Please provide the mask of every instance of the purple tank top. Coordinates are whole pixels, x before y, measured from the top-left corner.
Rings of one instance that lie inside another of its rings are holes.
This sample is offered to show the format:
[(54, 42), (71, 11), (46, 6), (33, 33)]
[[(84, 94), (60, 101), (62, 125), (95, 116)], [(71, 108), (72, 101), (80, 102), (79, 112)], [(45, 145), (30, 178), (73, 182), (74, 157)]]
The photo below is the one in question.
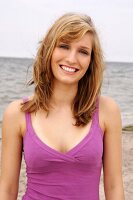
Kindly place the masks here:
[(27, 185), (25, 194), (21, 200), (99, 200), (99, 185), (102, 165), (103, 145), (103, 133), (99, 125), (98, 110), (98, 106), (99, 104), (97, 100), (97, 106), (92, 118), (92, 123), (89, 131), (82, 141), (81, 141), (74, 147), (66, 153), (61, 153), (58, 151), (53, 149), (40, 140), (36, 134), (32, 126), (30, 113), (26, 113), (26, 119), (27, 129), (25, 135), (23, 139), (24, 157), (26, 163), (27, 181)]

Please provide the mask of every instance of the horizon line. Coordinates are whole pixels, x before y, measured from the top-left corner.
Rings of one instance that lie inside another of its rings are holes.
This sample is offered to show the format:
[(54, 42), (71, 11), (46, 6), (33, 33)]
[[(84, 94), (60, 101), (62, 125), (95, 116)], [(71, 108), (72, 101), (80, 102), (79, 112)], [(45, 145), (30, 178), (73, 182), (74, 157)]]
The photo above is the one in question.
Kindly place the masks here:
[[(25, 57), (21, 57), (17, 56), (19, 57), (15, 56), (17, 57), (11, 56), (0, 56), (0, 58), (7, 58), (11, 59), (9, 58), (14, 59), (32, 59), (33, 61), (34, 57), (27, 57), (29, 56)], [(127, 61), (113, 60), (105, 60), (105, 62), (110, 63), (133, 63), (133, 61)]]

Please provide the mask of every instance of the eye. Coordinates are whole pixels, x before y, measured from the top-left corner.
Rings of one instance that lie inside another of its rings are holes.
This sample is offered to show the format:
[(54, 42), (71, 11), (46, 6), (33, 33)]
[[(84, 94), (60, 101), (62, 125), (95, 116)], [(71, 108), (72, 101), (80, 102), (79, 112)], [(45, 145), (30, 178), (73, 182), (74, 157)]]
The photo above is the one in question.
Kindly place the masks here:
[(87, 51), (82, 49), (78, 51), (80, 52), (80, 53), (84, 55), (89, 55), (91, 54)]
[(67, 44), (59, 44), (58, 47), (64, 49), (69, 49), (69, 45)]

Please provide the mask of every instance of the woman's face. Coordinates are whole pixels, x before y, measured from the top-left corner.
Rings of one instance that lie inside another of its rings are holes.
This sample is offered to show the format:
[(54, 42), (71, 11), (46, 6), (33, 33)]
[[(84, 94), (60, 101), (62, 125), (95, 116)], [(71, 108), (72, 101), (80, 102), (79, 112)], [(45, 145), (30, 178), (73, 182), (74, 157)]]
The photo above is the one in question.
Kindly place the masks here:
[(92, 36), (90, 33), (86, 33), (80, 40), (69, 43), (59, 42), (59, 44), (54, 49), (51, 61), (51, 66), (53, 74), (55, 79), (54, 81), (63, 83), (68, 84), (77, 84), (79, 80), (83, 77), (87, 70), (89, 66), (91, 60), (92, 42)]

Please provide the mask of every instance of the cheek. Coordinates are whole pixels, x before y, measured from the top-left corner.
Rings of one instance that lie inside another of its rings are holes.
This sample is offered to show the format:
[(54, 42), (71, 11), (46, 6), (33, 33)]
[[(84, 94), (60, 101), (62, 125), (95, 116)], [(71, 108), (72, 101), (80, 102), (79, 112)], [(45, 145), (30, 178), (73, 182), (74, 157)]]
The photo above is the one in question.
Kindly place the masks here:
[(90, 64), (90, 61), (92, 60), (88, 59), (90, 60), (86, 59), (88, 60), (84, 61), (83, 66), (84, 64), (84, 69), (86, 72)]
[(51, 58), (51, 66), (56, 60), (56, 52), (54, 50)]
[(55, 48), (55, 50), (53, 52), (52, 56), (51, 63), (54, 63), (61, 60), (62, 56), (61, 52), (59, 50)]
[(56, 65), (58, 58), (56, 52), (53, 52), (51, 60), (51, 68), (54, 74), (55, 67), (56, 69)]
[(55, 49), (53, 52), (51, 59), (51, 69), (54, 76), (56, 76), (58, 69), (58, 65), (60, 61), (60, 55), (59, 51)]

